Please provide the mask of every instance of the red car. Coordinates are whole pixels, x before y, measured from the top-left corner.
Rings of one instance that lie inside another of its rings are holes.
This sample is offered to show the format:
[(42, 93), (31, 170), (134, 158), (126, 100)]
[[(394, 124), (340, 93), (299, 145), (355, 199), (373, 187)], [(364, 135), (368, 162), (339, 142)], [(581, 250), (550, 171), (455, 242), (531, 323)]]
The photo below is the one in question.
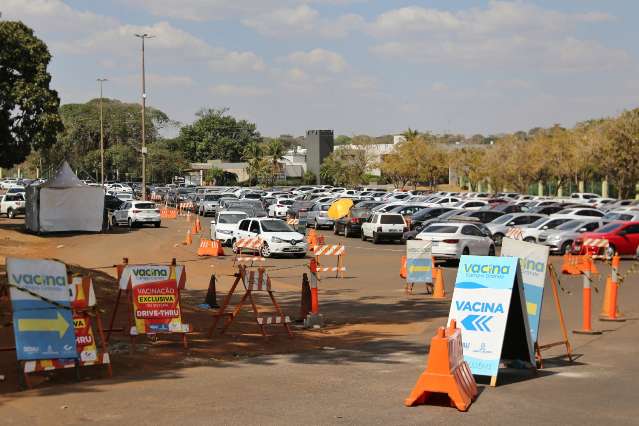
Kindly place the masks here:
[[(639, 244), (639, 221), (629, 221), (627, 222), (611, 222), (597, 229), (596, 232), (587, 232), (580, 235), (574, 243), (573, 248), (574, 253), (583, 254), (605, 254), (610, 255), (614, 254), (623, 255), (636, 255)], [(608, 248), (606, 249), (588, 245), (583, 243), (590, 239), (608, 240)]]

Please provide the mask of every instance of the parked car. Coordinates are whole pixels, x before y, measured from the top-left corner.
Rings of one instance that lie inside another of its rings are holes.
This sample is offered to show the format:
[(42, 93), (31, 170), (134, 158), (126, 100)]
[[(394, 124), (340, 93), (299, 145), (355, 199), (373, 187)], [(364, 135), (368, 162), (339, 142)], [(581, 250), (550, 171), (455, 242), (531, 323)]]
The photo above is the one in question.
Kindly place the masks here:
[(460, 201), (453, 205), (453, 207), (458, 208), (469, 210), (478, 210), (489, 205), (488, 201), (473, 199), (469, 199), (471, 200), (464, 200)]
[(239, 223), (238, 228), (234, 233), (233, 240), (233, 250), (236, 254), (239, 250), (236, 244), (237, 240), (241, 238), (260, 237), (263, 241), (259, 250), (259, 254), (264, 257), (270, 257), (275, 254), (289, 254), (300, 258), (305, 256), (308, 249), (308, 245), (303, 235), (295, 231), (285, 222), (279, 219), (265, 218), (248, 218), (243, 220)]
[(457, 210), (450, 207), (430, 207), (425, 209), (420, 210), (412, 215), (410, 221), (410, 229), (415, 229), (422, 226), (425, 221), (436, 218), (445, 213), (452, 210)]
[(458, 259), (463, 255), (470, 255), (495, 256), (495, 245), (492, 239), (479, 228), (475, 225), (461, 222), (448, 222), (446, 223), (436, 223), (427, 227), (415, 237), (416, 239), (423, 240), (428, 240), (432, 242), (432, 255), (437, 259)]
[(333, 226), (333, 220), (328, 217), (328, 211), (332, 203), (316, 203), (308, 210), (307, 215), (307, 226), (311, 226), (318, 230), (323, 227), (332, 228)]
[(383, 240), (388, 240), (403, 241), (403, 233), (408, 230), (404, 218), (401, 214), (393, 213), (373, 213), (371, 217), (364, 222), (361, 226), (361, 231), (360, 236), (363, 242), (369, 238), (376, 244)]
[(212, 240), (219, 240), (224, 245), (231, 245), (236, 231), (237, 231), (240, 221), (244, 219), (248, 218), (248, 213), (241, 211), (226, 210), (218, 213), (214, 219), (210, 221), (210, 234)]
[(226, 203), (226, 210), (231, 210), (252, 211), (253, 213), (249, 215), (256, 217), (267, 217), (268, 215), (266, 211), (259, 200), (247, 199), (243, 199), (239, 200), (236, 200)]
[(499, 204), (484, 208), (487, 210), (491, 210), (496, 212), (500, 212), (506, 214), (513, 213), (517, 213), (522, 211), (522, 204), (506, 203), (504, 204)]
[(286, 217), (288, 210), (295, 202), (294, 200), (287, 198), (278, 198), (275, 202), (268, 207), (268, 217)]
[(299, 217), (300, 212), (306, 213), (315, 203), (314, 201), (302, 200), (297, 200), (287, 209), (287, 216), (295, 218)]
[(639, 209), (634, 209), (629, 210), (619, 211), (610, 211), (605, 214), (603, 218), (609, 221), (639, 221)]
[(544, 231), (550, 230), (554, 229), (563, 224), (574, 219), (566, 218), (542, 217), (534, 222), (520, 227), (522, 234), (521, 239), (527, 242), (537, 243), (540, 234)]
[(112, 212), (119, 209), (124, 203), (124, 201), (114, 196), (109, 194), (105, 194), (105, 198), (104, 205), (105, 209)]
[(14, 186), (9, 187), (5, 193), (8, 194), (25, 194), (26, 190), (24, 186), (16, 185), (12, 185)]
[(151, 224), (158, 228), (159, 228), (161, 224), (160, 211), (154, 203), (145, 201), (126, 201), (120, 209), (116, 210), (113, 215), (114, 223), (120, 226), (127, 225), (131, 228), (137, 226), (141, 226), (145, 224)]
[(496, 245), (501, 245), (502, 240), (509, 229), (515, 226), (520, 226), (532, 223), (541, 218), (546, 217), (545, 215), (525, 213), (511, 213), (502, 216), (486, 224), (492, 234), (493, 239)]
[(8, 193), (1, 196), (0, 201), (0, 214), (5, 214), (8, 218), (13, 219), (17, 215), (25, 215), (25, 199), (23, 194), (19, 193), (11, 194)]
[[(608, 241), (609, 245), (605, 252), (606, 255), (611, 256), (615, 254), (622, 255), (637, 255), (637, 249), (639, 245), (639, 222), (611, 222), (592, 232), (586, 232), (576, 239), (573, 246), (573, 252), (578, 253), (585, 254), (584, 240), (589, 239), (604, 239)], [(597, 254), (602, 254), (602, 249)]]
[(584, 232), (592, 232), (599, 228), (607, 223), (605, 220), (599, 219), (580, 219), (576, 220), (571, 220), (562, 224), (554, 229), (542, 231), (538, 237), (538, 242), (548, 246), (550, 253), (562, 255), (570, 252), (574, 241)]
[(348, 215), (335, 221), (333, 230), (335, 235), (343, 234), (345, 238), (352, 237), (361, 234), (361, 226), (364, 221), (369, 218), (372, 212), (368, 209), (357, 206), (353, 206)]
[(489, 223), (493, 221), (497, 218), (502, 216), (506, 213), (492, 210), (476, 210), (474, 211), (469, 211), (458, 214), (460, 216), (471, 218), (476, 218), (480, 223), (484, 224)]
[(205, 217), (209, 215), (215, 215), (219, 206), (220, 200), (223, 196), (222, 194), (218, 193), (204, 193), (198, 205), (198, 214)]
[(555, 204), (548, 204), (534, 207), (527, 210), (527, 213), (536, 213), (540, 214), (549, 215), (557, 213), (560, 211), (565, 209), (565, 205), (557, 203)]
[(113, 195), (122, 201), (129, 201), (133, 200), (133, 194), (131, 193), (116, 193)]
[(569, 208), (562, 210), (552, 215), (554, 216), (569, 217), (575, 219), (581, 219), (585, 217), (602, 217), (606, 214), (600, 210), (586, 207), (587, 208)]

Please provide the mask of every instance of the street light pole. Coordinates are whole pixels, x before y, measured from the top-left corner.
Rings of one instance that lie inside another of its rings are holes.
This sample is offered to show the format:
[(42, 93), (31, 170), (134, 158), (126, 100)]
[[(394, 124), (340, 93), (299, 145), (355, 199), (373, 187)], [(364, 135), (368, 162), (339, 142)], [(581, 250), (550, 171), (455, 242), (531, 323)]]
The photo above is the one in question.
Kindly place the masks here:
[(109, 81), (105, 78), (100, 78), (96, 79), (99, 84), (100, 88), (100, 101), (99, 105), (100, 117), (100, 150), (101, 168), (100, 177), (101, 185), (104, 186), (104, 143), (103, 120), (103, 82)]
[(142, 56), (142, 130), (141, 152), (142, 158), (142, 191), (141, 196), (142, 200), (146, 200), (146, 155), (147, 151), (145, 143), (145, 108), (146, 102), (145, 79), (145, 39), (154, 37), (144, 33), (142, 34), (135, 34), (135, 36), (141, 39), (142, 43), (141, 58)]

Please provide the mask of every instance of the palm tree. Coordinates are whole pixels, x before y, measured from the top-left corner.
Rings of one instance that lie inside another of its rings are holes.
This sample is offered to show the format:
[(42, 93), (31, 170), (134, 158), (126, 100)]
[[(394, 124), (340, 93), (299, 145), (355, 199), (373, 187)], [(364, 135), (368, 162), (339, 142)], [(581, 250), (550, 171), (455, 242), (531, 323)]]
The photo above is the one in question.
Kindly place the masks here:
[(246, 160), (248, 164), (247, 171), (249, 175), (250, 184), (254, 183), (259, 173), (262, 156), (262, 150), (260, 146), (256, 141), (251, 141), (244, 149), (242, 158)]
[(413, 140), (419, 136), (419, 131), (415, 129), (408, 128), (407, 130), (402, 133), (402, 136), (408, 141), (409, 141)]
[(266, 147), (266, 154), (271, 159), (272, 176), (273, 182), (274, 184), (275, 178), (279, 171), (278, 161), (283, 158), (285, 151), (284, 145), (282, 143), (279, 139), (273, 139)]

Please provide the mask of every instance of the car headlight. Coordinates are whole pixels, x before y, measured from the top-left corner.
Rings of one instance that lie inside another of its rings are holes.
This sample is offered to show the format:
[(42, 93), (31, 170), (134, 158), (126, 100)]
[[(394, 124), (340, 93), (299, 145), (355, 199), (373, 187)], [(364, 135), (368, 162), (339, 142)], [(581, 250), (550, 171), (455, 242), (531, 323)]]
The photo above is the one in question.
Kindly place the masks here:
[(271, 241), (275, 243), (284, 243), (285, 241), (278, 237), (272, 237)]

